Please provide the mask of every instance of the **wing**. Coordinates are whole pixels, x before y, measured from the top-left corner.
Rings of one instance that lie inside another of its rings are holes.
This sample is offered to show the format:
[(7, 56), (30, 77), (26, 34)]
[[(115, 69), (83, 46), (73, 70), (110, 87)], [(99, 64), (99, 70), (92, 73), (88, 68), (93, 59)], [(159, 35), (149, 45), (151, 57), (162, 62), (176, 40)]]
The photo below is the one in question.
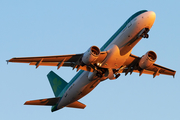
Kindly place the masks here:
[(67, 63), (62, 65), (65, 66), (67, 66), (65, 65), (69, 66), (69, 64), (77, 61), (83, 54), (72, 54), (70, 55), (62, 55), (52, 56), (48, 56), (32, 57), (17, 57), (16, 59), (16, 57), (9, 60), (6, 62), (10, 62), (25, 63), (29, 63), (31, 65), (36, 65), (36, 67), (39, 67), (39, 65), (48, 66), (58, 66), (59, 62), (60, 64), (63, 63)]
[[(63, 55), (47, 56), (31, 57), (16, 57), (9, 60), (7, 60), (7, 62), (11, 62), (24, 63), (29, 63), (29, 65), (35, 65), (37, 69), (40, 66), (56, 66), (58, 70), (61, 66), (70, 67), (77, 68), (77, 72), (79, 69), (83, 70), (93, 72), (93, 69), (89, 66), (84, 65), (86, 66), (79, 65), (81, 64), (79, 63), (81, 58), (82, 58), (83, 54), (83, 53), (81, 54), (77, 54)], [(103, 61), (107, 54), (106, 52), (101, 52), (100, 55), (96, 61), (100, 61), (99, 62)]]
[(58, 70), (61, 66), (74, 67), (75, 63), (81, 58), (83, 54), (71, 54), (69, 55), (60, 55), (50, 56), (46, 56), (30, 57), (16, 57), (9, 60), (7, 60), (7, 62), (11, 62), (24, 63), (29, 63), (29, 65), (35, 65), (37, 69), (40, 66), (57, 66), (57, 68)]
[(139, 66), (139, 64), (138, 64), (141, 58), (132, 54), (131, 54), (127, 60), (124, 65), (125, 67), (119, 72), (124, 73), (125, 73), (126, 76), (130, 71), (130, 75), (132, 72), (136, 72), (139, 73), (140, 77), (143, 74), (149, 74), (154, 76), (152, 77), (155, 77), (161, 74), (173, 76), (174, 78), (176, 71), (170, 69), (159, 65), (158, 64), (154, 64), (151, 66), (145, 69), (141, 69)]

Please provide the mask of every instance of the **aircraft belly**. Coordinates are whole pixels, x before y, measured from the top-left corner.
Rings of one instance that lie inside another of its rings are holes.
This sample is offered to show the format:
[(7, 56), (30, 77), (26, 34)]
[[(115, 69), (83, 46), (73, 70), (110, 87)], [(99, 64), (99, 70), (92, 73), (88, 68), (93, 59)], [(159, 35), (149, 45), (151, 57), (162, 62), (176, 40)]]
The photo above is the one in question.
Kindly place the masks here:
[(127, 54), (122, 56), (121, 54), (120, 56), (120, 50), (117, 45), (114, 44), (110, 46), (108, 50), (107, 49), (108, 54), (106, 58), (102, 63), (101, 67), (104, 68), (108, 68), (108, 69), (110, 68), (115, 69), (120, 68), (129, 56), (131, 51)]

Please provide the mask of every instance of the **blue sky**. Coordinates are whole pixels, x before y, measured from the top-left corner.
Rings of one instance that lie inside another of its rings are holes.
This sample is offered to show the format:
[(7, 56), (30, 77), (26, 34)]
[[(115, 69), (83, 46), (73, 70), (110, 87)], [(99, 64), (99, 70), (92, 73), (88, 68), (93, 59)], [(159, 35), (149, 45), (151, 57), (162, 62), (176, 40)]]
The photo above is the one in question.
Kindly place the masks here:
[[(159, 1), (155, 0), (147, 1), (141, 0), (130, 2), (131, 1), (109, 0), (104, 1), (98, 0), (85, 1), (75, 0), (63, 1), (55, 0), (51, 1), (45, 0), (26, 0), (22, 1), (18, 0), (0, 0), (0, 53), (1, 57), (0, 62), (1, 69), (0, 92), (1, 98), (0, 107), (0, 119), (12, 120), (13, 119), (24, 120), (41, 119), (46, 120), (53, 119), (70, 120), (74, 119), (83, 120), (101, 119), (106, 120), (114, 119), (131, 120), (157, 120), (161, 119), (166, 120), (180, 120), (180, 85), (179, 76), (180, 66), (179, 61), (180, 61), (179, 23), (180, 17), (179, 13), (180, 9), (178, 1), (174, 0), (170, 1)], [(94, 45), (101, 47), (122, 24), (133, 14), (138, 11), (144, 9), (156, 12), (156, 20), (149, 34), (149, 39), (142, 39), (134, 48), (132, 53), (136, 55), (141, 56), (150, 50), (156, 51), (158, 57), (156, 63), (177, 71), (175, 78), (161, 75), (154, 78), (149, 75), (143, 75), (140, 77), (135, 73), (125, 77), (123, 73), (117, 80), (107, 80), (101, 83), (89, 94), (80, 100), (80, 101), (88, 106), (83, 110), (68, 108), (63, 109), (53, 113), (50, 112), (50, 107), (32, 106), (23, 106), (24, 102), (29, 100), (54, 97), (53, 93), (46, 76), (51, 69), (68, 82), (77, 73), (70, 68), (62, 68), (58, 70), (56, 67), (40, 67), (37, 69), (33, 66), (26, 64), (10, 63), (7, 65), (5, 60), (15, 57), (35, 56), (56, 55), (82, 53), (86, 51), (90, 46)]]

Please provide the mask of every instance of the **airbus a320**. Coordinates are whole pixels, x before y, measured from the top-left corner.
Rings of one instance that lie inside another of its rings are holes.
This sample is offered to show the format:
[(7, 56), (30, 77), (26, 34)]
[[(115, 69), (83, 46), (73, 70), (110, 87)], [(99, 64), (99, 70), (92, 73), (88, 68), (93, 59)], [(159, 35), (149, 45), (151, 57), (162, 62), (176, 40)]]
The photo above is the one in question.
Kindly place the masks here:
[(150, 35), (148, 33), (154, 23), (156, 16), (155, 12), (145, 10), (141, 10), (131, 16), (110, 38), (100, 49), (96, 46), (92, 46), (85, 52), (80, 54), (60, 55), (51, 56), (29, 57), (16, 57), (11, 59), (6, 62), (30, 63), (28, 65), (35, 65), (37, 69), (40, 66), (56, 66), (58, 70), (61, 66), (67, 67), (71, 67), (79, 71), (72, 79), (69, 83), (68, 83), (52, 71), (49, 72), (47, 76), (48, 78), (55, 96), (54, 98), (50, 98), (37, 100), (26, 101), (24, 105), (43, 105), (52, 106), (51, 110), (52, 112), (60, 109), (64, 107), (80, 108), (82, 109), (86, 107), (86, 105), (78, 101), (80, 99), (86, 95), (90, 92), (102, 81), (108, 79), (112, 80), (117, 79), (123, 72), (126, 76), (129, 72), (131, 74), (134, 72), (139, 73), (139, 77), (143, 74), (149, 74), (155, 77), (161, 74), (173, 76), (175, 75), (176, 71), (166, 68), (155, 63), (157, 58), (157, 54), (153, 51), (148, 51), (141, 57), (131, 54), (133, 47), (143, 38), (147, 39)]

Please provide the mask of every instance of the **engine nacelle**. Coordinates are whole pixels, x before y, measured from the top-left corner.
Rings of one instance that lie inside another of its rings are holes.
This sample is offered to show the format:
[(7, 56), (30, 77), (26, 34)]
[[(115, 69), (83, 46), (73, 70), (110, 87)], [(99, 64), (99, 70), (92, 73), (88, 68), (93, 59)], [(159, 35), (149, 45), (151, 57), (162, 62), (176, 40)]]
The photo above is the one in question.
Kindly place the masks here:
[(143, 56), (142, 57), (140, 60), (139, 65), (140, 68), (145, 69), (149, 67), (154, 64), (157, 58), (157, 56), (155, 52), (153, 51), (149, 51)]
[(88, 65), (92, 63), (99, 57), (100, 53), (100, 49), (96, 46), (91, 46), (83, 55), (82, 60), (83, 64), (84, 64)]

